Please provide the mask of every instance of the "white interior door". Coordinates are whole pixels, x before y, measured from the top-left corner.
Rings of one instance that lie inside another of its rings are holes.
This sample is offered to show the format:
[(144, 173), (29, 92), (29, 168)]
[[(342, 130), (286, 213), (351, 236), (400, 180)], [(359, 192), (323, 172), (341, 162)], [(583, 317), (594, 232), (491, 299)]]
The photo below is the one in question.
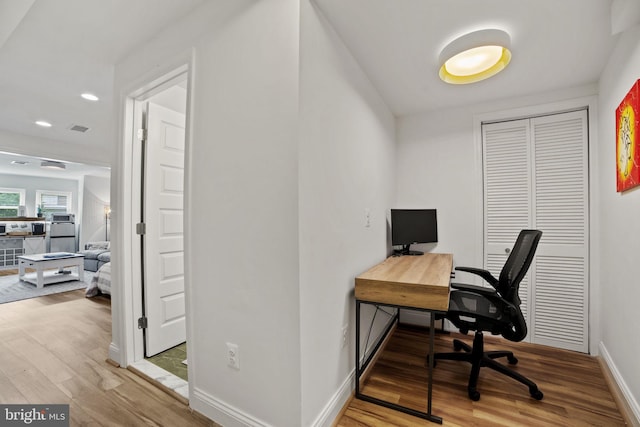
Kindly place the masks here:
[(145, 356), (149, 357), (186, 341), (184, 282), (183, 235), (184, 148), (185, 144), (185, 115), (149, 102), (147, 118), (147, 136), (145, 150), (144, 207), (144, 221), (146, 228), (143, 241), (144, 271), (144, 300), (147, 325), (145, 332)]
[(521, 306), (529, 328), (528, 341), (584, 352), (588, 352), (588, 139), (587, 112), (583, 110), (527, 119), (483, 125), (483, 150), (485, 189), (485, 265), (494, 275), (499, 273), (520, 229), (533, 228), (541, 230), (543, 234), (530, 270), (520, 287)]

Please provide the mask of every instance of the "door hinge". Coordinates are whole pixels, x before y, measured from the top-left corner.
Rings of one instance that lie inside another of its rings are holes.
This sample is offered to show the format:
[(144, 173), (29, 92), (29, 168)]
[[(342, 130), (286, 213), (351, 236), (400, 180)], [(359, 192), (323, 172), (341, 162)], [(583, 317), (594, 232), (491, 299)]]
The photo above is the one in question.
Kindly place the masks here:
[(148, 324), (147, 319), (147, 318), (143, 316), (138, 319), (138, 329), (146, 329)]
[(146, 224), (144, 223), (137, 223), (136, 226), (136, 234), (141, 235), (145, 235), (146, 231)]
[(137, 130), (137, 137), (139, 141), (145, 141), (147, 136), (147, 130), (143, 128)]

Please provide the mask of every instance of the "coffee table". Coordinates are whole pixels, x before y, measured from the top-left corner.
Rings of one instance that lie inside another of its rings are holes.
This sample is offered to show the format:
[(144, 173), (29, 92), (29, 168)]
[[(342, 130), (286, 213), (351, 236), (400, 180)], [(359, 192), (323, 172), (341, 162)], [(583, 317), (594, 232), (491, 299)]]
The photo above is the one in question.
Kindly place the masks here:
[[(29, 282), (34, 284), (39, 288), (43, 288), (45, 284), (58, 283), (68, 281), (84, 281), (84, 271), (83, 267), (84, 259), (84, 255), (71, 253), (59, 252), (51, 253), (27, 255), (18, 256), (19, 264), (19, 280)], [(65, 271), (63, 267), (77, 267), (77, 271), (74, 275), (71, 271)], [(35, 273), (26, 274), (26, 268), (36, 269)]]

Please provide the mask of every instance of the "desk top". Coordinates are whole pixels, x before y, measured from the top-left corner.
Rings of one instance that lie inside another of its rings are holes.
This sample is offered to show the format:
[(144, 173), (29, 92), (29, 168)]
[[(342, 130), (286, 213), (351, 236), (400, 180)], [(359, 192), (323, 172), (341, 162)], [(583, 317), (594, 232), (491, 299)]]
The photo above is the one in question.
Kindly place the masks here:
[(437, 311), (447, 311), (449, 303), (450, 277), (453, 266), (453, 254), (426, 253), (420, 256), (410, 256), (390, 257), (355, 278), (355, 296), (358, 300), (376, 303), (425, 309)]

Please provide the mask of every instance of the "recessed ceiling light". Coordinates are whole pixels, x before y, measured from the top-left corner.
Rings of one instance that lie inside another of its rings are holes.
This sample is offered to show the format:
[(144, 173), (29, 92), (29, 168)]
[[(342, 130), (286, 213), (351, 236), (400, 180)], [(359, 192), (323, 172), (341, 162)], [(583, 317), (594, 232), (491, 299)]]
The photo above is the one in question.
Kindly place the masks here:
[(38, 126), (45, 127), (52, 127), (52, 124), (46, 121), (45, 121), (40, 120), (35, 122)]
[(464, 84), (476, 82), (489, 78), (503, 70), (509, 63), (511, 59), (510, 44), (510, 37), (505, 31), (494, 29), (487, 29), (466, 34), (454, 40), (443, 49), (439, 58), (440, 69), (439, 74), (441, 79), (447, 83), (454, 84)]
[(90, 101), (98, 101), (99, 99), (97, 96), (91, 93), (82, 93), (81, 96), (83, 98)]

